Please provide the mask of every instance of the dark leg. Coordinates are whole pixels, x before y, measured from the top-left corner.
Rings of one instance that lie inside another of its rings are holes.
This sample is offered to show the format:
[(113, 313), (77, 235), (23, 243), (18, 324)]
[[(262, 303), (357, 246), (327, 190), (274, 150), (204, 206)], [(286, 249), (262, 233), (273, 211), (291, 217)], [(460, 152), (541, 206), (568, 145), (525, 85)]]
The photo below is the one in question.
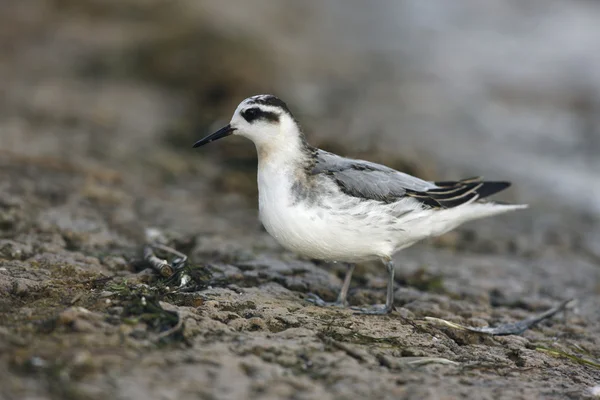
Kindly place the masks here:
[(334, 302), (327, 302), (323, 300), (315, 294), (309, 293), (306, 300), (318, 306), (326, 307), (325, 306), (343, 307), (347, 307), (347, 295), (349, 290), (352, 274), (355, 268), (354, 264), (347, 264), (348, 268), (344, 280), (343, 285), (336, 301)]
[(391, 312), (393, 308), (394, 294), (394, 278), (395, 270), (393, 261), (390, 259), (388, 260), (384, 260), (387, 269), (388, 275), (387, 290), (386, 299), (386, 303), (363, 308), (355, 307), (350, 308), (360, 314), (365, 314), (382, 315), (387, 314)]

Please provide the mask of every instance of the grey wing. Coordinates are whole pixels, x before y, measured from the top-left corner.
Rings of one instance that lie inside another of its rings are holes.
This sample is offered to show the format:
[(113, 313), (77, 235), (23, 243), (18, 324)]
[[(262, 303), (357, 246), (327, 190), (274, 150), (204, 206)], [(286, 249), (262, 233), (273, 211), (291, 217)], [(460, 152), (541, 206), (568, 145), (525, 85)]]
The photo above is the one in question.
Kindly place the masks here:
[(434, 183), (428, 182), (385, 166), (367, 161), (348, 159), (318, 149), (316, 156), (316, 163), (312, 171), (312, 175), (325, 174), (331, 177), (341, 190), (345, 193), (352, 196), (381, 201), (390, 202), (396, 201), (405, 196), (410, 192), (426, 192), (437, 187)]
[(382, 165), (365, 161), (348, 159), (318, 149), (316, 156), (316, 163), (312, 171), (313, 174), (325, 174), (331, 177), (341, 191), (351, 196), (387, 202), (394, 202), (406, 197), (411, 197), (425, 206), (433, 208), (450, 208), (474, 201), (478, 201), (503, 190), (510, 186), (510, 182), (500, 181), (484, 181), (479, 177), (464, 179), (459, 181), (437, 182), (428, 182)]

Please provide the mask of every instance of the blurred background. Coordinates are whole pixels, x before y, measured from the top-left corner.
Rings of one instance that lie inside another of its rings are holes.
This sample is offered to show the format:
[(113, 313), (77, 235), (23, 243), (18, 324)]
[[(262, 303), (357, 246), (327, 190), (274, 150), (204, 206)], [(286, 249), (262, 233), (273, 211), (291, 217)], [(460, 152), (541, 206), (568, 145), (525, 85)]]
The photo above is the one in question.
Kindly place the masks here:
[(600, 156), (600, 4), (594, 1), (534, 0), (483, 4), (475, 0), (447, 1), (381, 1), (374, 5), (361, 1), (229, 1), (226, 5), (216, 0), (183, 1), (145, 0), (3, 0), (1, 20), (1, 148), (10, 152), (65, 157), (83, 162), (109, 161), (115, 165), (165, 163), (176, 180), (187, 173), (204, 177), (189, 164), (216, 152), (220, 168), (229, 163), (253, 157), (251, 145), (224, 143), (191, 157), (190, 143), (230, 116), (237, 102), (255, 93), (273, 93), (287, 101), (302, 123), (312, 142), (352, 155), (365, 155), (414, 169), (426, 177), (458, 178), (466, 174), (513, 180), (518, 201), (541, 203), (597, 214), (600, 210)]
[[(9, 327), (17, 339), (3, 341), (10, 329), (0, 330), (0, 388), (12, 388), (14, 394), (40, 384), (38, 370), (48, 371), (41, 393), (50, 387), (55, 398), (89, 398), (98, 392), (144, 399), (161, 376), (167, 388), (185, 374), (161, 371), (136, 359), (138, 348), (149, 349), (148, 358), (164, 359), (162, 351), (143, 342), (153, 327), (140, 327), (123, 346), (111, 329), (96, 334), (96, 342), (71, 335), (64, 339), (70, 352), (63, 352), (53, 336), (30, 326), (77, 303), (99, 315), (98, 320), (118, 319), (99, 293), (108, 289), (82, 286), (85, 280), (134, 274), (130, 262), (138, 253), (150, 226), (178, 239), (196, 265), (221, 264), (224, 282), (245, 287), (249, 294), (258, 285), (268, 300), (251, 298), (259, 310), (251, 311), (267, 321), (261, 310), (284, 303), (300, 323), (274, 322), (281, 329), (300, 324), (316, 331), (325, 329), (317, 314), (316, 322), (305, 315), (302, 293), (317, 291), (332, 299), (343, 275), (341, 266), (326, 270), (307, 260), (297, 260), (271, 239), (257, 221), (256, 156), (254, 146), (242, 138), (231, 138), (195, 150), (190, 145), (228, 121), (240, 100), (255, 94), (272, 93), (285, 100), (301, 124), (311, 144), (348, 156), (386, 164), (427, 179), (448, 180), (483, 175), (487, 178), (513, 181), (513, 188), (502, 194), (501, 200), (530, 204), (530, 209), (462, 227), (460, 230), (397, 255), (399, 289), (395, 300), (409, 318), (431, 316), (498, 321), (510, 312), (510, 322), (547, 308), (572, 295), (580, 300), (578, 318), (545, 327), (527, 340), (568, 335), (597, 360), (600, 327), (600, 2), (591, 0), (0, 0), (0, 324)], [(188, 338), (197, 353), (217, 349), (205, 357), (221, 360), (220, 380), (198, 380), (198, 371), (189, 372), (188, 378), (208, 393), (228, 393), (230, 382), (254, 382), (256, 377), (236, 371), (225, 357), (242, 357), (233, 344), (225, 350), (202, 335), (232, 322), (218, 315)], [(77, 388), (89, 394), (83, 397), (66, 397), (64, 381), (55, 378), (89, 360), (74, 352), (93, 352), (100, 368), (128, 365), (118, 373)], [(462, 338), (436, 342), (407, 335), (407, 355), (439, 355), (479, 362), (482, 356)], [(371, 303), (380, 301), (386, 284), (380, 265), (362, 266), (353, 282), (352, 302)], [(477, 378), (446, 377), (443, 381), (418, 374), (404, 376), (420, 388), (442, 388), (440, 393), (463, 393)], [(553, 378), (537, 367), (549, 364), (548, 358), (519, 343), (519, 354), (538, 354), (518, 360), (538, 382), (526, 388), (543, 388)], [(354, 394), (353, 384), (387, 389), (370, 368), (349, 376), (337, 389)], [(571, 365), (556, 383), (569, 388), (593, 382), (584, 368), (571, 374)], [(496, 364), (498, 356), (512, 366), (501, 342), (490, 345), (489, 363)], [(503, 388), (527, 383), (509, 382), (512, 372), (488, 377)], [(249, 341), (267, 328), (237, 327)], [(281, 355), (298, 345), (281, 338)], [(304, 343), (292, 359), (305, 365)], [(58, 359), (57, 371), (38, 361)], [(170, 299), (173, 307), (188, 306), (182, 298)], [(365, 334), (378, 336), (382, 325)], [(218, 300), (230, 299), (215, 288)], [(536, 391), (530, 398), (547, 398)]]

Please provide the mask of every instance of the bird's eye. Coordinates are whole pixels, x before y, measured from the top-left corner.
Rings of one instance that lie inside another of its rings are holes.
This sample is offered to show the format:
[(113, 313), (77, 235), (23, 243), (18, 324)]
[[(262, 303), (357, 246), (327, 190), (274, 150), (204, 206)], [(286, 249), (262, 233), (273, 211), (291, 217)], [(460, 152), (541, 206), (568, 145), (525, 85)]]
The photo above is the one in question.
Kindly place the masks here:
[(251, 122), (259, 118), (261, 114), (259, 109), (257, 108), (250, 108), (242, 112), (243, 117), (247, 122)]
[(279, 116), (276, 112), (266, 111), (256, 107), (255, 107), (244, 110), (241, 114), (242, 116), (247, 122), (251, 123), (257, 120), (261, 120), (266, 121), (270, 123), (275, 123), (279, 121)]

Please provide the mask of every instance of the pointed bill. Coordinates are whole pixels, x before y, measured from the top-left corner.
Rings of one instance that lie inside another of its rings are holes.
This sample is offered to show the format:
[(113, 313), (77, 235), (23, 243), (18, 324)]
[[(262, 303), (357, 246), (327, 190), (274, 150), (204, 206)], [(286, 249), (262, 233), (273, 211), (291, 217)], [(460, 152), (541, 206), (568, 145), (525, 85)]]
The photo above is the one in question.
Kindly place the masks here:
[(195, 148), (202, 146), (211, 142), (228, 136), (232, 134), (235, 129), (228, 124), (224, 127), (202, 139), (196, 142), (192, 147)]

